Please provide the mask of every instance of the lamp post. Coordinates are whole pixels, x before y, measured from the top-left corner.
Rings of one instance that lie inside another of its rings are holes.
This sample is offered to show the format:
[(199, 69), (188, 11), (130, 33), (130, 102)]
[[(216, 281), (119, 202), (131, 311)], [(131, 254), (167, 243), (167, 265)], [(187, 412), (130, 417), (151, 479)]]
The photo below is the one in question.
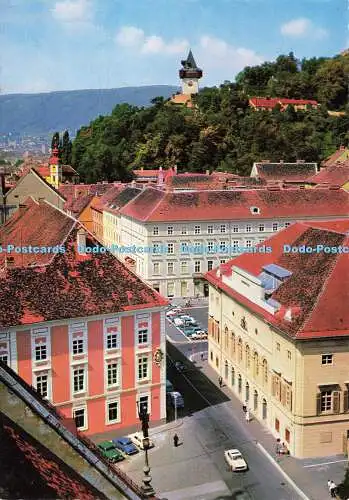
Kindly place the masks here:
[(144, 475), (143, 480), (144, 485), (142, 485), (142, 489), (145, 497), (152, 497), (156, 494), (151, 484), (152, 478), (150, 474), (150, 470), (148, 458), (148, 451), (150, 443), (148, 435), (149, 423), (149, 415), (147, 411), (146, 405), (141, 405), (137, 400), (138, 415), (142, 425), (143, 439), (143, 446), (145, 453), (145, 465), (143, 468)]

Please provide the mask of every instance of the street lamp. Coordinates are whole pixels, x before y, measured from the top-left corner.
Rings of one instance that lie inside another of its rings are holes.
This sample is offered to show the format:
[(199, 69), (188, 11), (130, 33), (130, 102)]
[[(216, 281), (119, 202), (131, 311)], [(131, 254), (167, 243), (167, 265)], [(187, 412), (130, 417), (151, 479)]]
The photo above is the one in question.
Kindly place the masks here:
[(150, 447), (150, 441), (148, 436), (149, 422), (149, 416), (146, 405), (140, 405), (139, 401), (137, 401), (137, 406), (139, 419), (142, 425), (143, 439), (143, 446), (145, 453), (145, 465), (143, 468), (144, 475), (143, 480), (144, 485), (142, 485), (142, 489), (145, 497), (152, 497), (156, 494), (151, 484), (152, 478), (150, 475), (150, 470), (148, 458), (148, 450)]
[(175, 418), (175, 423), (177, 420), (177, 396), (179, 395), (175, 394), (174, 395), (174, 402)]

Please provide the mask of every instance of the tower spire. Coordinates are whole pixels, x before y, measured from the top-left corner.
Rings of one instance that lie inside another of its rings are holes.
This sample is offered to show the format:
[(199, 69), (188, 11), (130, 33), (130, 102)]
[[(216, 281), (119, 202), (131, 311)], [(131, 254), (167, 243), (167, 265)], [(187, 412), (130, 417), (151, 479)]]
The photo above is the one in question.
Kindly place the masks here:
[(188, 54), (187, 59), (181, 61), (182, 68), (179, 71), (179, 76), (182, 81), (182, 93), (186, 95), (196, 94), (199, 90), (198, 81), (203, 75), (202, 69), (198, 67), (196, 63), (191, 48)]

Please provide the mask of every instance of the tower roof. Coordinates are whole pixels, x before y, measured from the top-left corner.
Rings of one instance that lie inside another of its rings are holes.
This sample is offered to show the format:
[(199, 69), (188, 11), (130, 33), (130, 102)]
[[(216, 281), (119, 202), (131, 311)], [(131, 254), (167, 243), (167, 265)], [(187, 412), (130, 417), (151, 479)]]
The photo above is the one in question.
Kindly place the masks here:
[(191, 49), (190, 49), (186, 60), (182, 60), (181, 63), (184, 68), (185, 69), (200, 70), (200, 68), (198, 68), (193, 55)]

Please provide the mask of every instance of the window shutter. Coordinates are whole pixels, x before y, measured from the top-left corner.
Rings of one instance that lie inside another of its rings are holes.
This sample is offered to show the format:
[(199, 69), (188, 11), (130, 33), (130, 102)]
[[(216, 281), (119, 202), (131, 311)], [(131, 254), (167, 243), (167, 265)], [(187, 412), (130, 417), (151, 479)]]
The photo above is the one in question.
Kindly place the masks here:
[(348, 391), (344, 391), (343, 398), (344, 396), (344, 412), (348, 412), (349, 408), (348, 399)]
[(321, 414), (321, 393), (318, 393), (316, 397), (316, 414), (319, 415)]
[(340, 413), (340, 395), (339, 391), (333, 391), (332, 398), (333, 396), (333, 413), (338, 414)]

